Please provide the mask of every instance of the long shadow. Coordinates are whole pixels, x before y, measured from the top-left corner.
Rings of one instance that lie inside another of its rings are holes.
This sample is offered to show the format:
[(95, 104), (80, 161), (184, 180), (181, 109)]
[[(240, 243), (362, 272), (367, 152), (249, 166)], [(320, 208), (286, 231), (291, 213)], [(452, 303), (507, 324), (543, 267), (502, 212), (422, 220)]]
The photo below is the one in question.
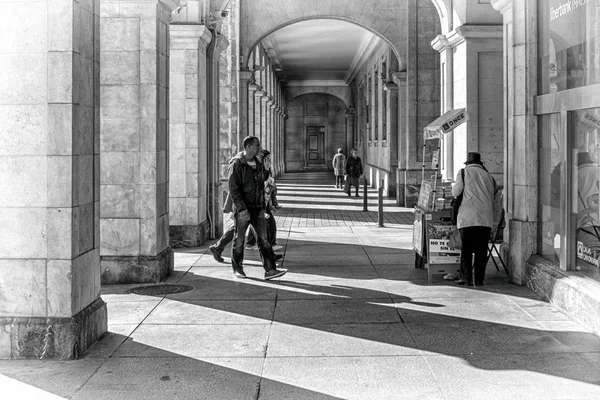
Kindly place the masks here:
[[(329, 356), (361, 356), (352, 352), (354, 339), (360, 339), (385, 345), (385, 353), (368, 355), (443, 355), (456, 357), (475, 367), (489, 371), (521, 370), (600, 385), (600, 369), (580, 354), (600, 350), (600, 338), (590, 333), (547, 330), (506, 299), (503, 303), (501, 293), (482, 292), (482, 296), (497, 296), (500, 303), (492, 317), (506, 322), (485, 321), (486, 316), (468, 318), (451, 315), (458, 310), (447, 310), (447, 306), (435, 302), (434, 298), (416, 300), (408, 296), (375, 289), (366, 286), (318, 282), (294, 282), (292, 277), (274, 282), (254, 280), (236, 281), (203, 275), (201, 266), (181, 275), (177, 282), (193, 286), (194, 290), (184, 293), (162, 296), (166, 301), (162, 308), (158, 306), (145, 322), (167, 321), (172, 324), (211, 323), (204, 320), (206, 310), (217, 310), (241, 318), (251, 318), (281, 324), (273, 326), (270, 335), (275, 344), (280, 340), (287, 340), (292, 328), (308, 330), (306, 339), (297, 341), (298, 348), (269, 347), (268, 357), (291, 357), (301, 353), (306, 357), (321, 355), (329, 350), (313, 343), (331, 334), (339, 341)], [(142, 354), (133, 336), (122, 349), (124, 357)], [(460, 306), (477, 308), (477, 298)], [(249, 267), (249, 275), (260, 273), (261, 269)], [(177, 314), (183, 308), (189, 311)], [(191, 306), (195, 313), (189, 312)]]
[[(284, 394), (293, 400), (302, 398), (336, 400), (340, 398), (267, 378), (261, 376), (264, 358), (258, 357), (235, 360), (210, 357), (190, 357), (184, 355), (185, 349), (179, 353), (148, 345), (121, 334), (108, 332), (80, 359), (68, 362), (29, 360), (0, 361), (0, 374), (55, 395), (74, 400), (139, 399), (151, 400), (180, 399), (233, 400), (255, 400), (259, 398), (282, 398), (277, 394)], [(23, 386), (12, 385), (13, 392), (3, 388), (2, 399), (23, 398)], [(137, 354), (120, 353), (122, 347), (134, 346)], [(36, 397), (24, 397), (39, 399), (47, 398), (43, 393), (36, 393)], [(39, 368), (35, 374), (31, 372)]]

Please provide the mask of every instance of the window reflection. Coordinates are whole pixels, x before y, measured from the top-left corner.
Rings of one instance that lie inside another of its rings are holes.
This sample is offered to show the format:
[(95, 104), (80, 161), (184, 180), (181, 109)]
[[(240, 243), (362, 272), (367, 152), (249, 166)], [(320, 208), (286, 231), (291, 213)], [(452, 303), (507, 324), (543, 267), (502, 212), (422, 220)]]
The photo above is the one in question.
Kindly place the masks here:
[(540, 201), (539, 212), (540, 227), (539, 244), (540, 254), (546, 258), (558, 263), (561, 249), (561, 235), (563, 231), (562, 226), (561, 199), (564, 195), (563, 183), (564, 175), (562, 160), (562, 151), (561, 147), (562, 139), (559, 114), (551, 114), (540, 117), (540, 143), (539, 164), (540, 178), (539, 197)]
[(573, 190), (575, 191), (573, 200), (574, 214), (576, 214), (576, 269), (584, 272), (593, 276), (599, 275), (600, 245), (600, 217), (599, 213), (600, 197), (600, 108), (575, 111), (571, 112), (568, 129), (568, 135), (573, 138), (573, 150), (574, 154), (573, 161)]

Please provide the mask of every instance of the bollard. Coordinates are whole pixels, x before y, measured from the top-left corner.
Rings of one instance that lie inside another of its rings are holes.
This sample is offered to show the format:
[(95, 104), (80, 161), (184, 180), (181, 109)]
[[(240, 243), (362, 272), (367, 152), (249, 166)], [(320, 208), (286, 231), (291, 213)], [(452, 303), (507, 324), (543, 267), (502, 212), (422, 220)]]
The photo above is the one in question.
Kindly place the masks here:
[(378, 209), (379, 227), (384, 227), (383, 208), (383, 179), (378, 189)]
[(366, 178), (364, 178), (363, 181), (363, 212), (368, 212), (367, 195), (367, 183), (368, 183)]

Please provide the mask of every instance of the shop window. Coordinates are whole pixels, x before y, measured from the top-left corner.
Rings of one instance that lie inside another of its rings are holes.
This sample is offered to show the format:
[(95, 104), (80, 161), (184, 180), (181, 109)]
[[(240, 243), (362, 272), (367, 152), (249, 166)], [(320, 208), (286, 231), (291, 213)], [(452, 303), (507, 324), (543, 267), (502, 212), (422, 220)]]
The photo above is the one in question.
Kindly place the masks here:
[(538, 68), (539, 76), (540, 94), (545, 94), (600, 83), (600, 57), (598, 57), (598, 48), (600, 48), (600, 20), (599, 16), (600, 0), (574, 0), (570, 1), (558, 0), (538, 0), (539, 50)]
[(560, 262), (561, 244), (563, 232), (563, 222), (565, 198), (565, 190), (564, 179), (566, 173), (562, 159), (563, 147), (562, 131), (560, 123), (560, 114), (550, 114), (540, 117), (539, 154), (539, 205), (538, 209), (540, 222), (539, 227), (540, 231), (538, 237), (538, 253), (551, 261)]
[(600, 281), (600, 217), (599, 213), (600, 189), (600, 108), (573, 111), (569, 113), (567, 134), (572, 140), (572, 167), (573, 197), (572, 202), (575, 231), (574, 239), (575, 263), (575, 269)]

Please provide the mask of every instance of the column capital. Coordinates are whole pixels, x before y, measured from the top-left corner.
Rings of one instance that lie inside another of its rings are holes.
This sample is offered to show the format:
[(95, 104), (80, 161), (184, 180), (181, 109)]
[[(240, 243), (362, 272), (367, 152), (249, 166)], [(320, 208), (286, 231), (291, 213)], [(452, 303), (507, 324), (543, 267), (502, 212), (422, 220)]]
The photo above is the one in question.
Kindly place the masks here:
[(496, 39), (503, 40), (503, 25), (461, 25), (446, 35), (450, 47), (454, 47), (468, 40), (479, 39)]
[(263, 97), (262, 95), (261, 101), (266, 104), (267, 102), (271, 101), (271, 96), (267, 95), (267, 93), (265, 92), (263, 92)]
[(250, 82), (248, 88), (250, 91), (261, 91), (262, 89), (262, 87), (254, 82)]
[(384, 91), (389, 92), (397, 92), (399, 89), (398, 85), (392, 81), (384, 83), (382, 87)]
[(395, 84), (399, 86), (406, 83), (407, 79), (407, 73), (403, 71), (404, 72), (394, 72), (392, 75), (392, 79)]
[(275, 109), (277, 106), (276, 102), (273, 100), (269, 100), (267, 103), (267, 105), (271, 107), (273, 109)]
[(192, 24), (170, 24), (170, 49), (189, 50), (196, 50), (200, 46), (204, 48), (210, 43), (212, 36), (208, 27), (204, 25)]
[(265, 94), (265, 92), (260, 89), (260, 86), (258, 86), (259, 89), (255, 91), (254, 95), (256, 99), (257, 98), (261, 98), (262, 100), (262, 98)]
[(355, 117), (356, 109), (353, 107), (347, 107), (345, 110), (345, 116), (348, 118), (353, 118)]
[(504, 15), (506, 13), (512, 10), (512, 5), (513, 1), (511, 0), (491, 0), (491, 6), (498, 11)]

